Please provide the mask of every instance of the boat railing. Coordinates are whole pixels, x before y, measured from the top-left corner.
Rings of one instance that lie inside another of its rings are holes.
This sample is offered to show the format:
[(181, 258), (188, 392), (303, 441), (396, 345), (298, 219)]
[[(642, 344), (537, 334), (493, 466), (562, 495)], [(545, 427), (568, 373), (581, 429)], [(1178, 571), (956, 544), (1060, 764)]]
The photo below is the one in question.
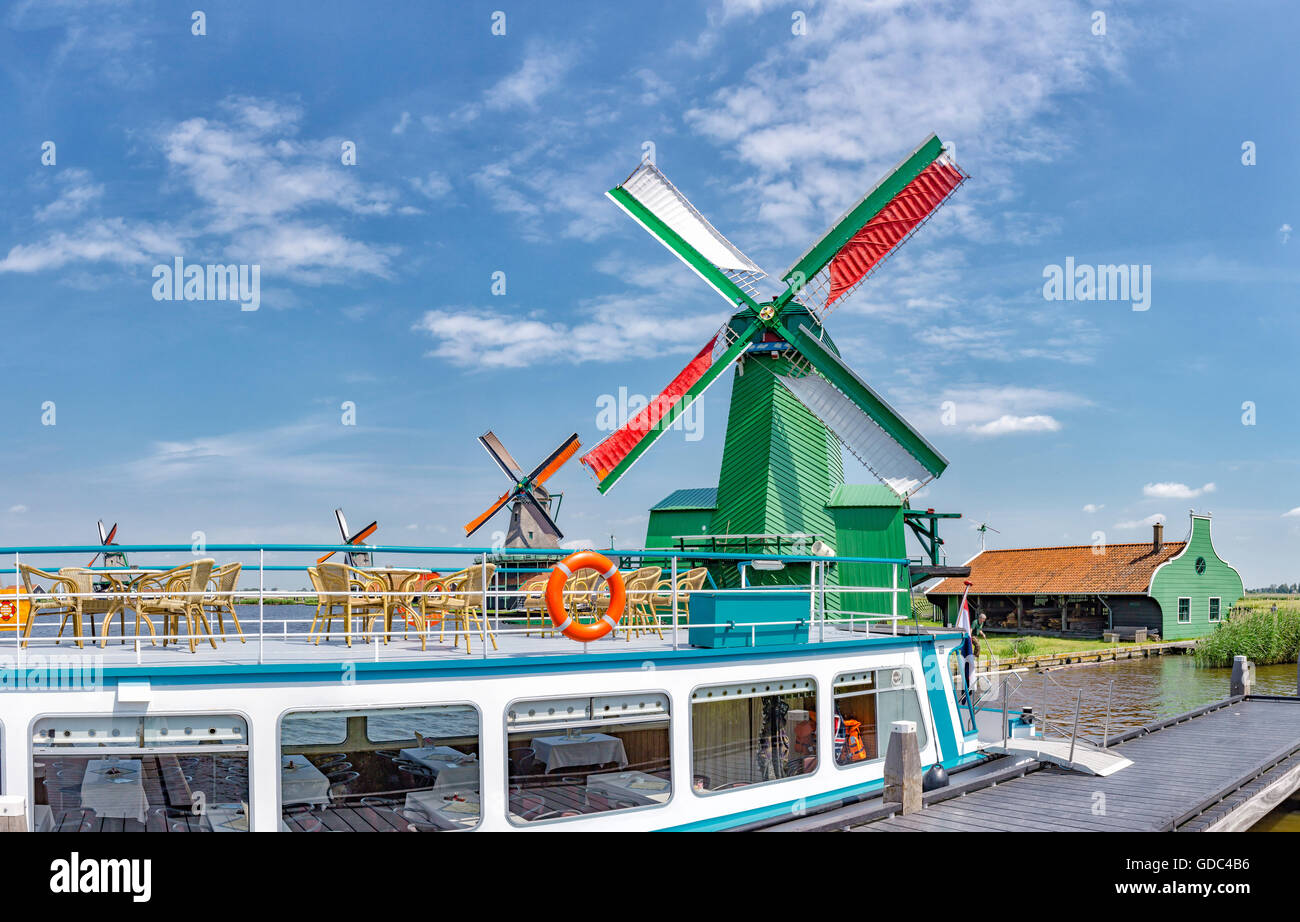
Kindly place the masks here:
[[(1075, 747), (1080, 741), (1103, 749), (1108, 748), (1114, 679), (1106, 684), (1106, 700), (1102, 735), (1096, 740), (1079, 731), (1084, 688), (1069, 688), (1061, 683), (1046, 669), (1042, 671), (1041, 710), (1034, 715), (1034, 720), (1043, 738), (1054, 735), (1058, 738), (1070, 740), (1069, 760), (1073, 761)], [(1074, 698), (1072, 714), (1066, 704), (1066, 717), (1069, 724), (1055, 724), (1049, 719), (1050, 688), (1062, 693), (1068, 703), (1070, 691), (1074, 692)], [(1099, 693), (1099, 686), (1088, 689)]]
[[(161, 572), (202, 557), (234, 553), (244, 557), (244, 574), (256, 573), (256, 587), (171, 591), (118, 584), (88, 592), (54, 592), (59, 598), (119, 602), (110, 619), (101, 604), (94, 615), (104, 619), (103, 636), (96, 637), (94, 620), (82, 640), (106, 646), (111, 622), (123, 617), (121, 644), (132, 643), (136, 663), (148, 663), (148, 646), (192, 640), (182, 615), (174, 632), (160, 631), (126, 637), (125, 611), (135, 602), (171, 598), (225, 599), (234, 607), (258, 606), (255, 625), (245, 616), (238, 640), (256, 641), (256, 661), (266, 662), (268, 641), (320, 641), (316, 617), (294, 611), (272, 612), (283, 602), (318, 603), (316, 590), (269, 587), (279, 574), (304, 573), (314, 562), (287, 562), (297, 555), (327, 553), (422, 557), (421, 565), (360, 568), (366, 572), (446, 572), (445, 560), (460, 558), (459, 571), (476, 565), (485, 568), (481, 585), (467, 593), (477, 599), (476, 618), (424, 624), (425, 641), (434, 635), (457, 643), (478, 638), (480, 656), (519, 655), (519, 649), (497, 648), (497, 639), (553, 631), (544, 609), (528, 609), (523, 600), (537, 594), (522, 587), (529, 577), (545, 572), (571, 551), (517, 551), (494, 548), (371, 546), (295, 544), (290, 545), (209, 544), (201, 545), (111, 545), (112, 553), (164, 556), (166, 562), (131, 566), (77, 566), (46, 562), (105, 551), (98, 545), (0, 548), (0, 561), (12, 554), (13, 568), (0, 567), (0, 573), (19, 574), (24, 562), (53, 573), (58, 567), (107, 574)], [(654, 591), (654, 603), (635, 620), (625, 615), (610, 641), (653, 633), (675, 650), (684, 645), (693, 626), (748, 631), (751, 646), (757, 646), (759, 630), (807, 627), (810, 642), (826, 641), (828, 632), (898, 632), (898, 622), (913, 617), (910, 604), (900, 609), (899, 596), (910, 601), (908, 562), (903, 559), (816, 556), (801, 554), (736, 554), (652, 548), (601, 551), (617, 561), (662, 564), (668, 584)], [(805, 593), (809, 599), (808, 615), (794, 620), (698, 621), (689, 616), (689, 597), (738, 592), (754, 594)], [(416, 619), (410, 617), (422, 596), (439, 590), (403, 588), (349, 590), (386, 603), (381, 616), (359, 615), (348, 631), (330, 630), (330, 635), (373, 644), (373, 659), (380, 660), (395, 633), (411, 637)], [(787, 583), (735, 587), (714, 582), (688, 592), (680, 587), (680, 576), (692, 566), (706, 566), (721, 573), (735, 567), (743, 584), (745, 566), (757, 563), (760, 569), (788, 568)], [(887, 585), (847, 585), (827, 578), (835, 564), (887, 564), (891, 575)], [(13, 627), (13, 649), (20, 664), (35, 650), (69, 640), (46, 631), (26, 631)], [(6, 605), (52, 597), (41, 591), (26, 592), (21, 580), (1, 597)], [(564, 597), (593, 597), (592, 589), (564, 589)], [(872, 601), (855, 609), (838, 601), (848, 596)], [(217, 640), (213, 629), (193, 639), (206, 644)], [(581, 653), (599, 652), (597, 643), (578, 644)], [(575, 653), (569, 642), (553, 652)], [(5, 655), (5, 640), (0, 635), (0, 657)], [(808, 566), (806, 577), (792, 570)]]

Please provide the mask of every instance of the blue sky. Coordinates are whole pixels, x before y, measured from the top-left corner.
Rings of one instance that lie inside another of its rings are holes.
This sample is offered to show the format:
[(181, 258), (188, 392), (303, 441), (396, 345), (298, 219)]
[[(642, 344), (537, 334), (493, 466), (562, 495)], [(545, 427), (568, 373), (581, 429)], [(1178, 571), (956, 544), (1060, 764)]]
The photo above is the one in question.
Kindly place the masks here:
[[(705, 4), (208, 3), (205, 35), (191, 35), (192, 4), (69, 1), (7, 4), (0, 22), (0, 364), (8, 384), (6, 446), (0, 457), (0, 544), (91, 541), (95, 518), (121, 522), (122, 542), (270, 541), (334, 539), (331, 509), (341, 505), (358, 525), (377, 517), (384, 543), (451, 544), (504, 484), (474, 439), (491, 427), (526, 464), (575, 430), (592, 445), (601, 394), (656, 393), (717, 326), (727, 306), (604, 198), (653, 142), (658, 165), (720, 229), (772, 274), (784, 270), (846, 206), (934, 130), (973, 179), (827, 323), (850, 363), (910, 418), (952, 462), (916, 502), (966, 514), (948, 533), (950, 558), (965, 559), (979, 546), (972, 524), (990, 520), (994, 546), (1145, 540), (1152, 515), (1166, 515), (1170, 538), (1185, 533), (1188, 508), (1214, 512), (1217, 547), (1251, 584), (1300, 579), (1295, 388), (1296, 188), (1295, 19), (1284, 4), (722, 2)], [(552, 482), (566, 493), (559, 520), (569, 538), (639, 544), (647, 507), (674, 488), (716, 483), (730, 380), (706, 395), (698, 442), (672, 432), (605, 498), (575, 462)], [(154, 300), (152, 270), (180, 255), (186, 262), (259, 264), (262, 305)], [(1065, 262), (1151, 266), (1151, 308), (1135, 312), (1126, 301), (1045, 301), (1043, 269)], [(356, 165), (340, 162), (343, 142), (356, 144)], [(493, 272), (505, 272), (506, 294), (492, 294)], [(1254, 142), (1257, 164), (1242, 165), (1244, 142)], [(55, 142), (56, 163), (41, 164), (44, 142)], [(356, 426), (343, 426), (343, 402), (354, 404)], [(505, 35), (492, 34), (495, 10), (505, 12)], [(849, 463), (850, 482), (871, 476)]]

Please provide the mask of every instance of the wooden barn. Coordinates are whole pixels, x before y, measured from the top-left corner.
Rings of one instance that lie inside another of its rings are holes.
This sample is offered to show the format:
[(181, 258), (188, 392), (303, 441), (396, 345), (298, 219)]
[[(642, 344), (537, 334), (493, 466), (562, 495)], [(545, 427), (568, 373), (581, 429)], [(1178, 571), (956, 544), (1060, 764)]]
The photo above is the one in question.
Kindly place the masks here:
[[(1211, 542), (1209, 515), (1191, 514), (1187, 539), (1165, 542), (1162, 525), (1155, 525), (1150, 542), (980, 551), (969, 563), (971, 587), (969, 598), (973, 616), (987, 614), (986, 632), (1043, 633), (1096, 637), (1111, 631), (1129, 639), (1141, 631), (1168, 641), (1201, 636), (1213, 629), (1243, 594), (1243, 583), (1237, 571), (1218, 556)], [(926, 592), (927, 598), (945, 614), (949, 623), (955, 623), (964, 585), (962, 578), (947, 578)]]

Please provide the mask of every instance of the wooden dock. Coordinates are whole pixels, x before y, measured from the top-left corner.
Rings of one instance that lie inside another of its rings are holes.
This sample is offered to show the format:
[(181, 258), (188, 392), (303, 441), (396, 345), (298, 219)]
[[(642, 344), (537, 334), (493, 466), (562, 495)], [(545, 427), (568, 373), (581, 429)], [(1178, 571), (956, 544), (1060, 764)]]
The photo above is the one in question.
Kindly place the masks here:
[(1013, 762), (968, 781), (956, 773), (949, 787), (926, 793), (921, 811), (900, 816), (899, 805), (873, 800), (777, 824), (770, 831), (946, 832), (1113, 831), (1235, 831), (1247, 828), (1300, 787), (1300, 698), (1261, 695), (1232, 698), (1110, 738), (1108, 749), (1131, 760), (1132, 765), (1104, 778), (1078, 773), (1037, 761)]
[(1269, 788), (1272, 801), (1289, 782), (1300, 787), (1300, 699), (1260, 697), (1231, 699), (1179, 720), (1122, 735), (1112, 747), (1135, 764), (1107, 778), (1088, 776), (1040, 765), (1018, 778), (937, 802), (910, 816), (893, 815), (858, 827), (856, 831), (1145, 831), (1206, 830), (1224, 822)]

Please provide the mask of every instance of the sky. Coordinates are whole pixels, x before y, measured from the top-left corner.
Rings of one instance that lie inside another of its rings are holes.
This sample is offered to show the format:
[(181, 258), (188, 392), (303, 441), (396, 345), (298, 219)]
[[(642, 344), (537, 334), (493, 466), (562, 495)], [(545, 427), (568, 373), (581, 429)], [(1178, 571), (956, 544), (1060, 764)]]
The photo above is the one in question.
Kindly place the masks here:
[[(336, 506), (357, 526), (378, 519), (376, 542), (427, 546), (465, 544), (463, 527), (507, 486), (475, 439), (490, 427), (529, 468), (574, 430), (590, 447), (611, 394), (655, 395), (725, 319), (728, 305), (603, 197), (648, 155), (719, 229), (773, 276), (783, 271), (852, 203), (933, 131), (972, 178), (826, 322), (846, 359), (949, 459), (950, 467), (913, 502), (965, 516), (945, 528), (950, 563), (975, 553), (982, 521), (990, 548), (1147, 540), (1158, 515), (1172, 540), (1187, 533), (1189, 510), (1213, 513), (1216, 548), (1252, 585), (1300, 580), (1300, 428), (1295, 397), (1297, 319), (1297, 22), (1286, 3), (724, 1), (707, 3), (226, 2), (203, 5), (99, 0), (19, 1), (0, 12), (0, 371), (8, 383), (0, 467), (0, 545), (93, 543), (95, 519), (119, 523), (122, 543), (334, 541)], [(708, 392), (691, 431), (671, 432), (605, 497), (575, 460), (550, 482), (565, 495), (557, 517), (569, 540), (639, 547), (649, 507), (675, 488), (716, 485), (731, 376)], [(158, 272), (182, 264), (257, 266), (258, 301), (163, 299)], [(1049, 300), (1044, 277), (1069, 259), (1074, 266), (1133, 265), (1144, 299)], [(850, 458), (845, 479), (870, 483), (872, 475)]]

